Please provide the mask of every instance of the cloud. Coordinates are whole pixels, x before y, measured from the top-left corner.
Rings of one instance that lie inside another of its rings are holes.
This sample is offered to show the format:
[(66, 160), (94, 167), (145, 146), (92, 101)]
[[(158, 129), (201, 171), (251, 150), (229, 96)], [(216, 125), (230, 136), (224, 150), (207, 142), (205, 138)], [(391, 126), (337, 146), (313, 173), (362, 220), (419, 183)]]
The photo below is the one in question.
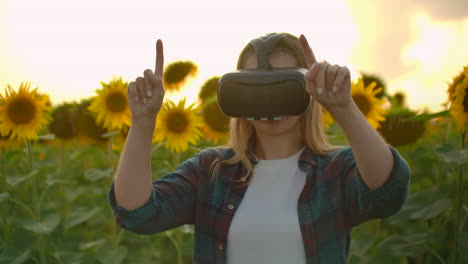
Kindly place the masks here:
[(419, 8), (428, 12), (433, 18), (441, 20), (457, 20), (459, 19), (468, 18), (468, 0), (447, 0), (443, 1), (439, 0), (415, 0), (414, 3), (414, 7)]
[(358, 71), (377, 74), (381, 76), (388, 84), (388, 91), (405, 91), (408, 95), (408, 101), (411, 108), (420, 108), (430, 106), (431, 110), (440, 110), (440, 105), (446, 98), (445, 92), (447, 84), (451, 79), (468, 60), (468, 52), (465, 47), (468, 34), (468, 0), (458, 0), (441, 1), (433, 0), (397, 1), (345, 0), (358, 29), (358, 38), (354, 45), (351, 57), (351, 62)]

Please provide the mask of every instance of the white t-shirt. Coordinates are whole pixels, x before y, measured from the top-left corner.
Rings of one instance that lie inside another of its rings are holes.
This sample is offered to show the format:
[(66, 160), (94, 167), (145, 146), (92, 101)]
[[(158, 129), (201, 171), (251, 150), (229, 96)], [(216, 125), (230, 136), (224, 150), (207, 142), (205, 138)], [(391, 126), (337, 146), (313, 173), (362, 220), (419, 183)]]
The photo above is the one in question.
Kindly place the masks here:
[(276, 160), (259, 160), (254, 168), (253, 177), (241, 202), (234, 216), (229, 229), (226, 254), (228, 264), (268, 264), (283, 263), (294, 264), (302, 264), (306, 263), (304, 248), (298, 220), (298, 214), (297, 209), (299, 196), (305, 184), (306, 175), (298, 166), (298, 160), (304, 148), (289, 158)]

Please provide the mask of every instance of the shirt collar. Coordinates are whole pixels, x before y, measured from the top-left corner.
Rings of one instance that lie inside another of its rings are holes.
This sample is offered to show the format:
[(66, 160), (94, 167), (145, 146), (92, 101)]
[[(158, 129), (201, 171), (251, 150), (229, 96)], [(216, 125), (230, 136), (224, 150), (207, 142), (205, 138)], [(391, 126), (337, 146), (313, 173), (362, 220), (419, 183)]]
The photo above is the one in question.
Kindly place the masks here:
[[(318, 155), (311, 150), (308, 146), (305, 146), (299, 158), (299, 165), (302, 170), (304, 170), (309, 166), (314, 168), (318, 166)], [(251, 148), (250, 147), (247, 153), (248, 157), (252, 164), (252, 166), (254, 166), (258, 163), (259, 159), (256, 157)], [(304, 164), (305, 168), (301, 167), (301, 164)]]
[[(320, 156), (313, 151), (306, 145), (299, 158), (298, 165), (301, 170), (306, 174), (306, 180), (308, 181), (312, 179), (313, 171), (318, 165)], [(239, 180), (244, 177), (247, 171), (244, 165), (240, 162), (233, 166), (233, 168), (237, 168), (229, 173), (220, 175), (222, 179), (231, 183), (232, 183), (232, 180)], [(248, 151), (247, 155), (253, 167), (258, 163), (258, 159), (252, 151)], [(235, 154), (231, 148), (232, 153), (230, 154), (234, 155)], [(238, 168), (240, 171), (237, 171)]]

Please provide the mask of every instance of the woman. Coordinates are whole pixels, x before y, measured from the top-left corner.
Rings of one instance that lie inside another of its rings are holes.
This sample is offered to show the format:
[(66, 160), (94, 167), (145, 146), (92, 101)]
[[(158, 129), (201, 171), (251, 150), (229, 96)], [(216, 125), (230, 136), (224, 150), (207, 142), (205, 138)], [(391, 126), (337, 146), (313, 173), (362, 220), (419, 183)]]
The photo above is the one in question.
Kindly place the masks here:
[[(305, 37), (298, 38), (289, 34), (277, 43), (269, 57), (271, 67), (303, 67), (309, 69), (306, 75), (306, 88), (312, 99), (306, 112), (298, 116), (286, 116), (274, 121), (247, 120), (243, 118), (231, 118), (231, 139), (227, 147), (206, 149), (179, 165), (175, 171), (152, 183), (150, 159), (151, 143), (156, 118), (164, 96), (163, 77), (163, 42), (157, 40), (156, 72), (148, 70), (129, 85), (129, 102), (132, 113), (132, 123), (116, 174), (109, 191), (109, 202), (119, 225), (128, 230), (142, 234), (152, 234), (187, 224), (195, 224), (194, 263), (346, 263), (350, 242), (350, 233), (352, 228), (367, 220), (387, 217), (397, 212), (402, 206), (409, 192), (409, 169), (407, 164), (394, 148), (388, 145), (369, 124), (352, 99), (349, 69), (345, 67), (317, 61)], [(347, 137), (350, 146), (345, 148), (328, 144), (321, 122), (322, 106), (333, 116)], [(238, 69), (256, 68), (257, 58), (252, 46), (247, 45), (239, 57)]]

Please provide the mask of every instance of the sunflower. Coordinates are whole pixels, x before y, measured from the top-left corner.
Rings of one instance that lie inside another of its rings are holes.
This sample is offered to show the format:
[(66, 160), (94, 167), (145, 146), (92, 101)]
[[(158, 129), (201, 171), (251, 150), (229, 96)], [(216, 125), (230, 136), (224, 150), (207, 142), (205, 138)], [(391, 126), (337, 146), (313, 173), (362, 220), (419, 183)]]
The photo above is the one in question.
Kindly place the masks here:
[(376, 82), (376, 86), (374, 87), (381, 88), (383, 88), (374, 96), (380, 99), (386, 94), (386, 86), (382, 78), (376, 75), (367, 73), (361, 73), (362, 79), (365, 87), (372, 84), (372, 82)]
[(199, 99), (203, 102), (204, 102), (215, 96), (217, 96), (217, 90), (218, 86), (219, 76), (214, 76), (205, 81), (201, 87), (199, 94)]
[(204, 123), (202, 127), (202, 130), (208, 139), (209, 139), (215, 143), (221, 142), (225, 142), (229, 136), (229, 126), (230, 118), (222, 112), (219, 106), (218, 102), (217, 97), (212, 97), (211, 99), (206, 101), (203, 105), (201, 110), (201, 114), (203, 118)]
[(378, 130), (380, 133), (390, 145), (395, 146), (395, 147), (408, 144), (413, 143), (423, 136), (426, 129), (425, 122), (421, 120), (407, 120), (417, 114), (417, 113), (409, 110), (409, 109), (396, 108), (389, 111), (386, 115), (386, 119), (381, 123), (381, 127)]
[(458, 83), (453, 92), (451, 106), (450, 110), (452, 115), (454, 119), (457, 124), (459, 130), (463, 130), (468, 123), (468, 99), (467, 95), (468, 91), (468, 73), (462, 81)]
[(5, 95), (0, 95), (0, 134), (4, 136), (9, 135), (10, 140), (16, 139), (20, 140), (27, 139), (37, 139), (38, 132), (43, 128), (47, 126), (51, 119), (47, 112), (50, 110), (50, 101), (48, 96), (37, 92), (37, 88), (31, 91), (30, 90), (30, 83), (26, 82), (27, 83), (21, 83), (18, 92), (14, 91), (10, 85), (7, 85), (7, 89), (5, 89)]
[(461, 71), (458, 75), (454, 77), (451, 83), (450, 83), (447, 91), (449, 95), (448, 97), (448, 101), (453, 101), (456, 87), (464, 81), (468, 76), (468, 66), (465, 66), (463, 71)]
[(101, 136), (109, 131), (101, 125), (97, 124), (97, 122), (94, 114), (90, 112), (89, 107), (92, 103), (90, 99), (86, 99), (81, 101), (73, 112), (71, 116), (73, 123), (77, 124), (78, 136), (79, 141), (88, 144), (93, 144), (104, 145), (108, 140)]
[(74, 104), (68, 103), (64, 103), (55, 107), (52, 111), (52, 120), (49, 126), (50, 131), (54, 134), (56, 139), (63, 142), (68, 144), (73, 143), (74, 139), (76, 139), (78, 134), (78, 127), (72, 118), (73, 112), (76, 111), (77, 105), (75, 102)]
[(165, 70), (163, 75), (164, 87), (166, 91), (179, 91), (181, 87), (185, 86), (190, 80), (196, 76), (198, 72), (198, 68), (196, 64), (190, 61), (176, 61), (166, 66)]
[[(351, 93), (353, 99), (356, 104), (362, 113), (373, 128), (377, 129), (381, 126), (379, 123), (385, 120), (384, 116), (386, 112), (382, 105), (386, 102), (382, 99), (378, 99), (376, 96), (381, 90), (381, 88), (376, 88), (376, 82), (373, 82), (367, 86), (365, 86), (362, 77), (355, 82), (352, 82)], [(334, 119), (328, 111), (327, 110), (322, 118), (324, 123), (327, 127), (336, 121)]]
[(187, 150), (188, 146), (188, 143), (196, 144), (196, 141), (200, 138), (201, 134), (199, 127), (200, 127), (202, 122), (200, 117), (196, 115), (197, 110), (193, 104), (185, 108), (185, 97), (177, 105), (171, 101), (164, 102), (158, 115), (156, 122), (156, 126), (154, 134), (154, 142), (159, 143), (165, 140), (165, 147), (173, 151), (180, 152)]
[(112, 80), (108, 83), (101, 82), (102, 88), (101, 90), (96, 90), (98, 95), (93, 98), (89, 110), (97, 114), (97, 123), (110, 130), (120, 130), (125, 125), (130, 125), (131, 115), (130, 109), (128, 104), (127, 91), (128, 83), (123, 81), (121, 77), (118, 78), (114, 76)]

